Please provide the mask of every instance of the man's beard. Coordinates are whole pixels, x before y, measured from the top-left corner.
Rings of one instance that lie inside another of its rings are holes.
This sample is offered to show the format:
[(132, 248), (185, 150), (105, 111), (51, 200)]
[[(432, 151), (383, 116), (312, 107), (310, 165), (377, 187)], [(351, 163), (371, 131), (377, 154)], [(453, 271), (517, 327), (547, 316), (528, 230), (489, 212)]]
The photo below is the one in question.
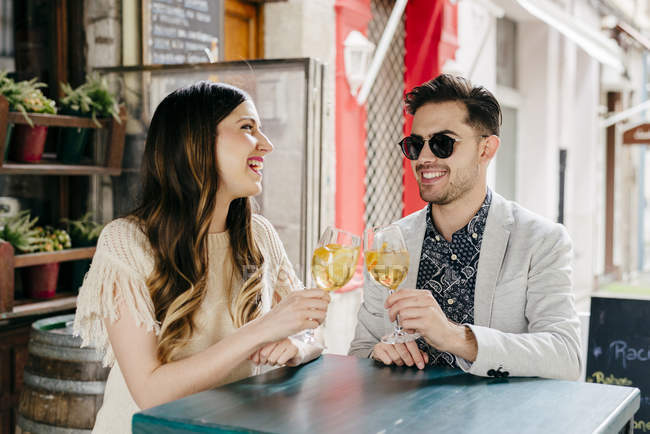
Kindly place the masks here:
[[(422, 184), (419, 185), (421, 199), (435, 205), (446, 205), (453, 202), (462, 197), (476, 185), (479, 175), (479, 166), (477, 162), (469, 167), (461, 169), (457, 169), (457, 174), (456, 179), (450, 182), (445, 190), (435, 195), (426, 193), (426, 186), (423, 190)], [(449, 175), (451, 180), (451, 171), (448, 171)]]

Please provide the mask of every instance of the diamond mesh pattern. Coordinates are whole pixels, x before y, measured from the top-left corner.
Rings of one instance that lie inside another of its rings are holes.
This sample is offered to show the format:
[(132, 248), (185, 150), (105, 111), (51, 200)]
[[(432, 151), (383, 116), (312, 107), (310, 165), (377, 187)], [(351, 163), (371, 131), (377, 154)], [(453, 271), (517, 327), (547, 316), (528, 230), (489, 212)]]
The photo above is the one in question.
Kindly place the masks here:
[[(403, 129), (403, 116), (402, 103), (404, 88), (404, 18), (402, 18), (367, 101), (366, 142), (366, 165), (365, 222), (368, 227), (390, 223), (402, 217), (403, 172), (402, 167), (402, 155), (397, 144), (401, 138)], [(368, 27), (368, 38), (377, 45), (381, 37), (395, 2), (394, 0), (371, 0), (372, 19)]]

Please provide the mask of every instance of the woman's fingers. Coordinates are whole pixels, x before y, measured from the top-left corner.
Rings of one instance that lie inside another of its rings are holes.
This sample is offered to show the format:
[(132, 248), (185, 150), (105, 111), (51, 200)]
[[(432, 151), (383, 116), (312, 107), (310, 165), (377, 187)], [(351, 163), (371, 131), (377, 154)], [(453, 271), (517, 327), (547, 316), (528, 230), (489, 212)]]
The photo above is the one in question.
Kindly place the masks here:
[(260, 350), (260, 364), (267, 364), (267, 360), (269, 356), (278, 344), (277, 343), (272, 343), (267, 345)]
[(287, 349), (287, 347), (285, 341), (283, 341), (283, 342), (277, 345), (274, 349), (269, 355), (267, 359), (267, 364), (272, 366), (280, 364), (278, 362), (279, 359)]

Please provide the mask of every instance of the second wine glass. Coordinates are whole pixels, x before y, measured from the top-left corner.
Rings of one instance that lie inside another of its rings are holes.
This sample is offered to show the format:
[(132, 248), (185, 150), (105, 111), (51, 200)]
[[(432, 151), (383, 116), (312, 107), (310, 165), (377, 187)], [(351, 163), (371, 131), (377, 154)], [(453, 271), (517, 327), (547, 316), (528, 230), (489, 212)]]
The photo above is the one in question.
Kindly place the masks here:
[[(367, 230), (364, 237), (364, 253), (367, 270), (372, 279), (389, 290), (389, 295), (394, 293), (405, 279), (408, 272), (410, 259), (406, 244), (400, 228), (394, 225), (375, 227)], [(408, 333), (401, 327), (398, 315), (392, 334), (382, 337), (382, 343), (392, 344), (403, 343), (415, 340), (421, 336), (416, 333)]]

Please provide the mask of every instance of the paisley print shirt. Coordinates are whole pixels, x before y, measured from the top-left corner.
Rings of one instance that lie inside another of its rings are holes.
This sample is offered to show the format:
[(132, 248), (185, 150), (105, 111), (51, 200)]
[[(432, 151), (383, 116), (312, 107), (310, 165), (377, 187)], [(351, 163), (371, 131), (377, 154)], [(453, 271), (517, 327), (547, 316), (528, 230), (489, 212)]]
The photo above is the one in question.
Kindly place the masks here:
[[(466, 323), (473, 324), (474, 320), (474, 295), (480, 250), (485, 226), (492, 197), (491, 189), (488, 189), (484, 202), (478, 211), (468, 224), (453, 234), (451, 242), (446, 241), (435, 227), (431, 213), (431, 204), (429, 204), (426, 219), (426, 229), (418, 271), (417, 284), (418, 289), (430, 291), (446, 315), (450, 320), (460, 324)], [(429, 354), (429, 365), (436, 366), (456, 366), (456, 360), (454, 355), (446, 352), (440, 352), (426, 343), (421, 337), (417, 342), (420, 349)]]

